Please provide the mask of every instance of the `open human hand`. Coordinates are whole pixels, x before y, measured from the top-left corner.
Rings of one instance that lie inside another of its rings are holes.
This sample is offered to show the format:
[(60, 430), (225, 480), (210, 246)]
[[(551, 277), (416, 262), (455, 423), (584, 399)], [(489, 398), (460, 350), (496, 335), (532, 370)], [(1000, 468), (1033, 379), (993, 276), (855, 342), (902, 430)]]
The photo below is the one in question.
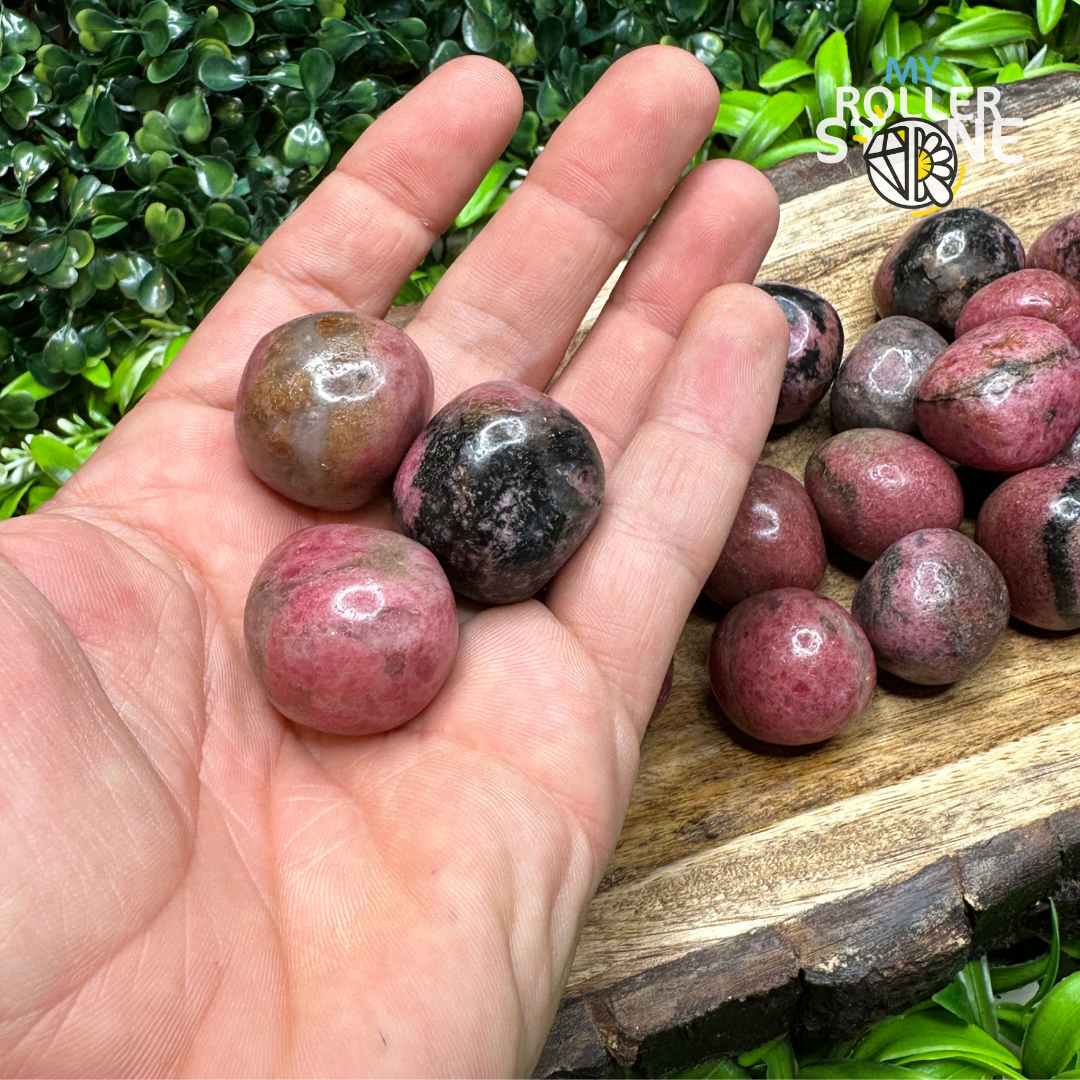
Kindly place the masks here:
[[(349, 520), (390, 527), (387, 500), (347, 516), (315, 511), (285, 501), (248, 473), (235, 443), (231, 411), (240, 374), (253, 345), (269, 328), (309, 311), (351, 309), (379, 316), (512, 136), (522, 108), (516, 81), (498, 63), (467, 57), (444, 65), (376, 122), (305, 204), (269, 240), (152, 390), (73, 479), (36, 513), (0, 527), (0, 834), (0, 1074), (9, 1075), (528, 1074), (539, 1054), (568, 971), (581, 916), (615, 843), (636, 771), (639, 744), (685, 617), (719, 552), (772, 417), (787, 347), (787, 324), (774, 300), (749, 286), (777, 226), (777, 201), (767, 180), (740, 162), (709, 161), (683, 179), (634, 255), (596, 326), (552, 391), (593, 432), (607, 467), (607, 499), (595, 530), (538, 601), (485, 610), (465, 623), (452, 675), (426, 712), (396, 731), (360, 739), (329, 736), (285, 722), (258, 690), (244, 652), (242, 622), (247, 587), (264, 556), (291, 531), (322, 521)], [(685, 51), (655, 46), (621, 58), (557, 131), (524, 182), (450, 269), (408, 329), (433, 366), (437, 405), (480, 381), (511, 378), (544, 389), (596, 293), (707, 136), (718, 105), (713, 77)]]

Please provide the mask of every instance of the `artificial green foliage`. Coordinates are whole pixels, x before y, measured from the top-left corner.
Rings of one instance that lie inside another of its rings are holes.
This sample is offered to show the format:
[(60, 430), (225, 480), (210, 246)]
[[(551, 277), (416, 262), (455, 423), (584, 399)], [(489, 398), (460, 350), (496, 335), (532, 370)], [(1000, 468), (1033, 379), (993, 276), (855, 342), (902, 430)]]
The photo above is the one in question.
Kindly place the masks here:
[(985, 956), (968, 962), (948, 986), (903, 1014), (876, 1024), (857, 1039), (827, 1048), (798, 1052), (787, 1037), (778, 1038), (737, 1058), (707, 1062), (679, 1075), (688, 1079), (748, 1077), (758, 1080), (876, 1080), (927, 1078), (938, 1080), (992, 1080), (996, 1078), (1073, 1080), (1080, 1077), (1080, 974), (1073, 961), (1080, 958), (1080, 941), (1061, 941), (1056, 909), (1050, 901), (1051, 934), (1047, 953), (1021, 964), (991, 965)]
[(1080, 0), (1001, 0), (1004, 10), (957, 1), (931, 9), (924, 0), (372, 0), (51, 0), (0, 2), (0, 449), (0, 517), (38, 505), (26, 479), (55, 480), (30, 452), (24, 433), (48, 431), (84, 454), (153, 381), (183, 336), (195, 326), (259, 247), (375, 118), (434, 68), (463, 53), (483, 54), (510, 67), (522, 86), (526, 109), (509, 148), (400, 294), (399, 301), (421, 300), (521, 179), (556, 127), (620, 54), (659, 42), (689, 50), (707, 66), (725, 92), (713, 135), (694, 160), (727, 155), (767, 168), (795, 155), (827, 149), (815, 136), (816, 124), (835, 110), (835, 86), (880, 82), (888, 56), (936, 58), (936, 91), (1013, 80), (1070, 66), (1077, 52)]

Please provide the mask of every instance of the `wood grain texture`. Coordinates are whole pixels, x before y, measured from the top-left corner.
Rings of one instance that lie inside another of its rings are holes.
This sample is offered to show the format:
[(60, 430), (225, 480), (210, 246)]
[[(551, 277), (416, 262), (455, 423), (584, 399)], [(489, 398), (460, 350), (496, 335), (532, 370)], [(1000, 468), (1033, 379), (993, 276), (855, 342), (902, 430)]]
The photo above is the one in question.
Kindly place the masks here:
[[(620, 840), (583, 927), (563, 1009), (536, 1075), (595, 1075), (629, 1064), (652, 1074), (748, 1048), (792, 1028), (828, 1037), (844, 1036), (941, 988), (970, 956), (1013, 939), (1027, 925), (1040, 925), (1031, 904), (1053, 891), (1068, 925), (1080, 926), (1080, 636), (1037, 635), (1012, 626), (986, 666), (973, 677), (947, 688), (905, 689), (884, 677), (869, 710), (842, 735), (811, 751), (764, 755), (744, 745), (716, 707), (708, 687), (704, 656), (718, 611), (701, 600), (681, 636), (671, 703), (646, 734), (638, 780)], [(849, 348), (874, 320), (870, 283), (884, 253), (913, 220), (875, 195), (857, 162), (843, 169), (799, 163), (773, 177), (783, 201), (779, 234), (759, 278), (804, 284), (829, 298), (843, 317)], [(1002, 115), (1024, 115), (1019, 164), (968, 164), (955, 206), (979, 206), (1008, 220), (1027, 245), (1056, 218), (1080, 208), (1080, 172), (1073, 134), (1080, 123), (1080, 80), (1070, 74), (1007, 87)], [(762, 458), (801, 478), (806, 457), (831, 431), (825, 402), (807, 421), (770, 438)], [(832, 550), (822, 591), (848, 608), (864, 564)], [(609, 282), (574, 345), (603, 305)]]

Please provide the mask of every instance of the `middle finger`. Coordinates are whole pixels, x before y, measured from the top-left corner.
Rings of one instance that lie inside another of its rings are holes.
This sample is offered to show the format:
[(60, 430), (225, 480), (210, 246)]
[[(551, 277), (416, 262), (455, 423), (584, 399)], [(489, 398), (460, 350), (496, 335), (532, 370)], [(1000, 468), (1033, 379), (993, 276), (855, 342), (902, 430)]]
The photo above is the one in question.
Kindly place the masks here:
[(522, 184), (445, 275), (408, 329), (435, 368), (437, 405), (472, 385), (494, 379), (513, 379), (544, 388), (597, 292), (676, 182), (683, 168), (710, 132), (719, 98), (715, 80), (703, 65), (682, 49), (659, 46), (637, 50), (616, 62), (554, 134)]

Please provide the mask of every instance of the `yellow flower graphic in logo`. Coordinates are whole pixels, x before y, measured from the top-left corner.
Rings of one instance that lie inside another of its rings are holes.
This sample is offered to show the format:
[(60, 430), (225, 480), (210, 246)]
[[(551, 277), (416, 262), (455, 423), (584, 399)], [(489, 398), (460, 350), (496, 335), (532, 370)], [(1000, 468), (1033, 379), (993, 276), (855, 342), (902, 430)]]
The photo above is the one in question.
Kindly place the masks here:
[(946, 134), (929, 122), (916, 119), (905, 119), (887, 125), (875, 134), (865, 148), (864, 157), (869, 179), (876, 192), (893, 205), (910, 209), (932, 206), (945, 207), (952, 201), (958, 163), (956, 147)]

